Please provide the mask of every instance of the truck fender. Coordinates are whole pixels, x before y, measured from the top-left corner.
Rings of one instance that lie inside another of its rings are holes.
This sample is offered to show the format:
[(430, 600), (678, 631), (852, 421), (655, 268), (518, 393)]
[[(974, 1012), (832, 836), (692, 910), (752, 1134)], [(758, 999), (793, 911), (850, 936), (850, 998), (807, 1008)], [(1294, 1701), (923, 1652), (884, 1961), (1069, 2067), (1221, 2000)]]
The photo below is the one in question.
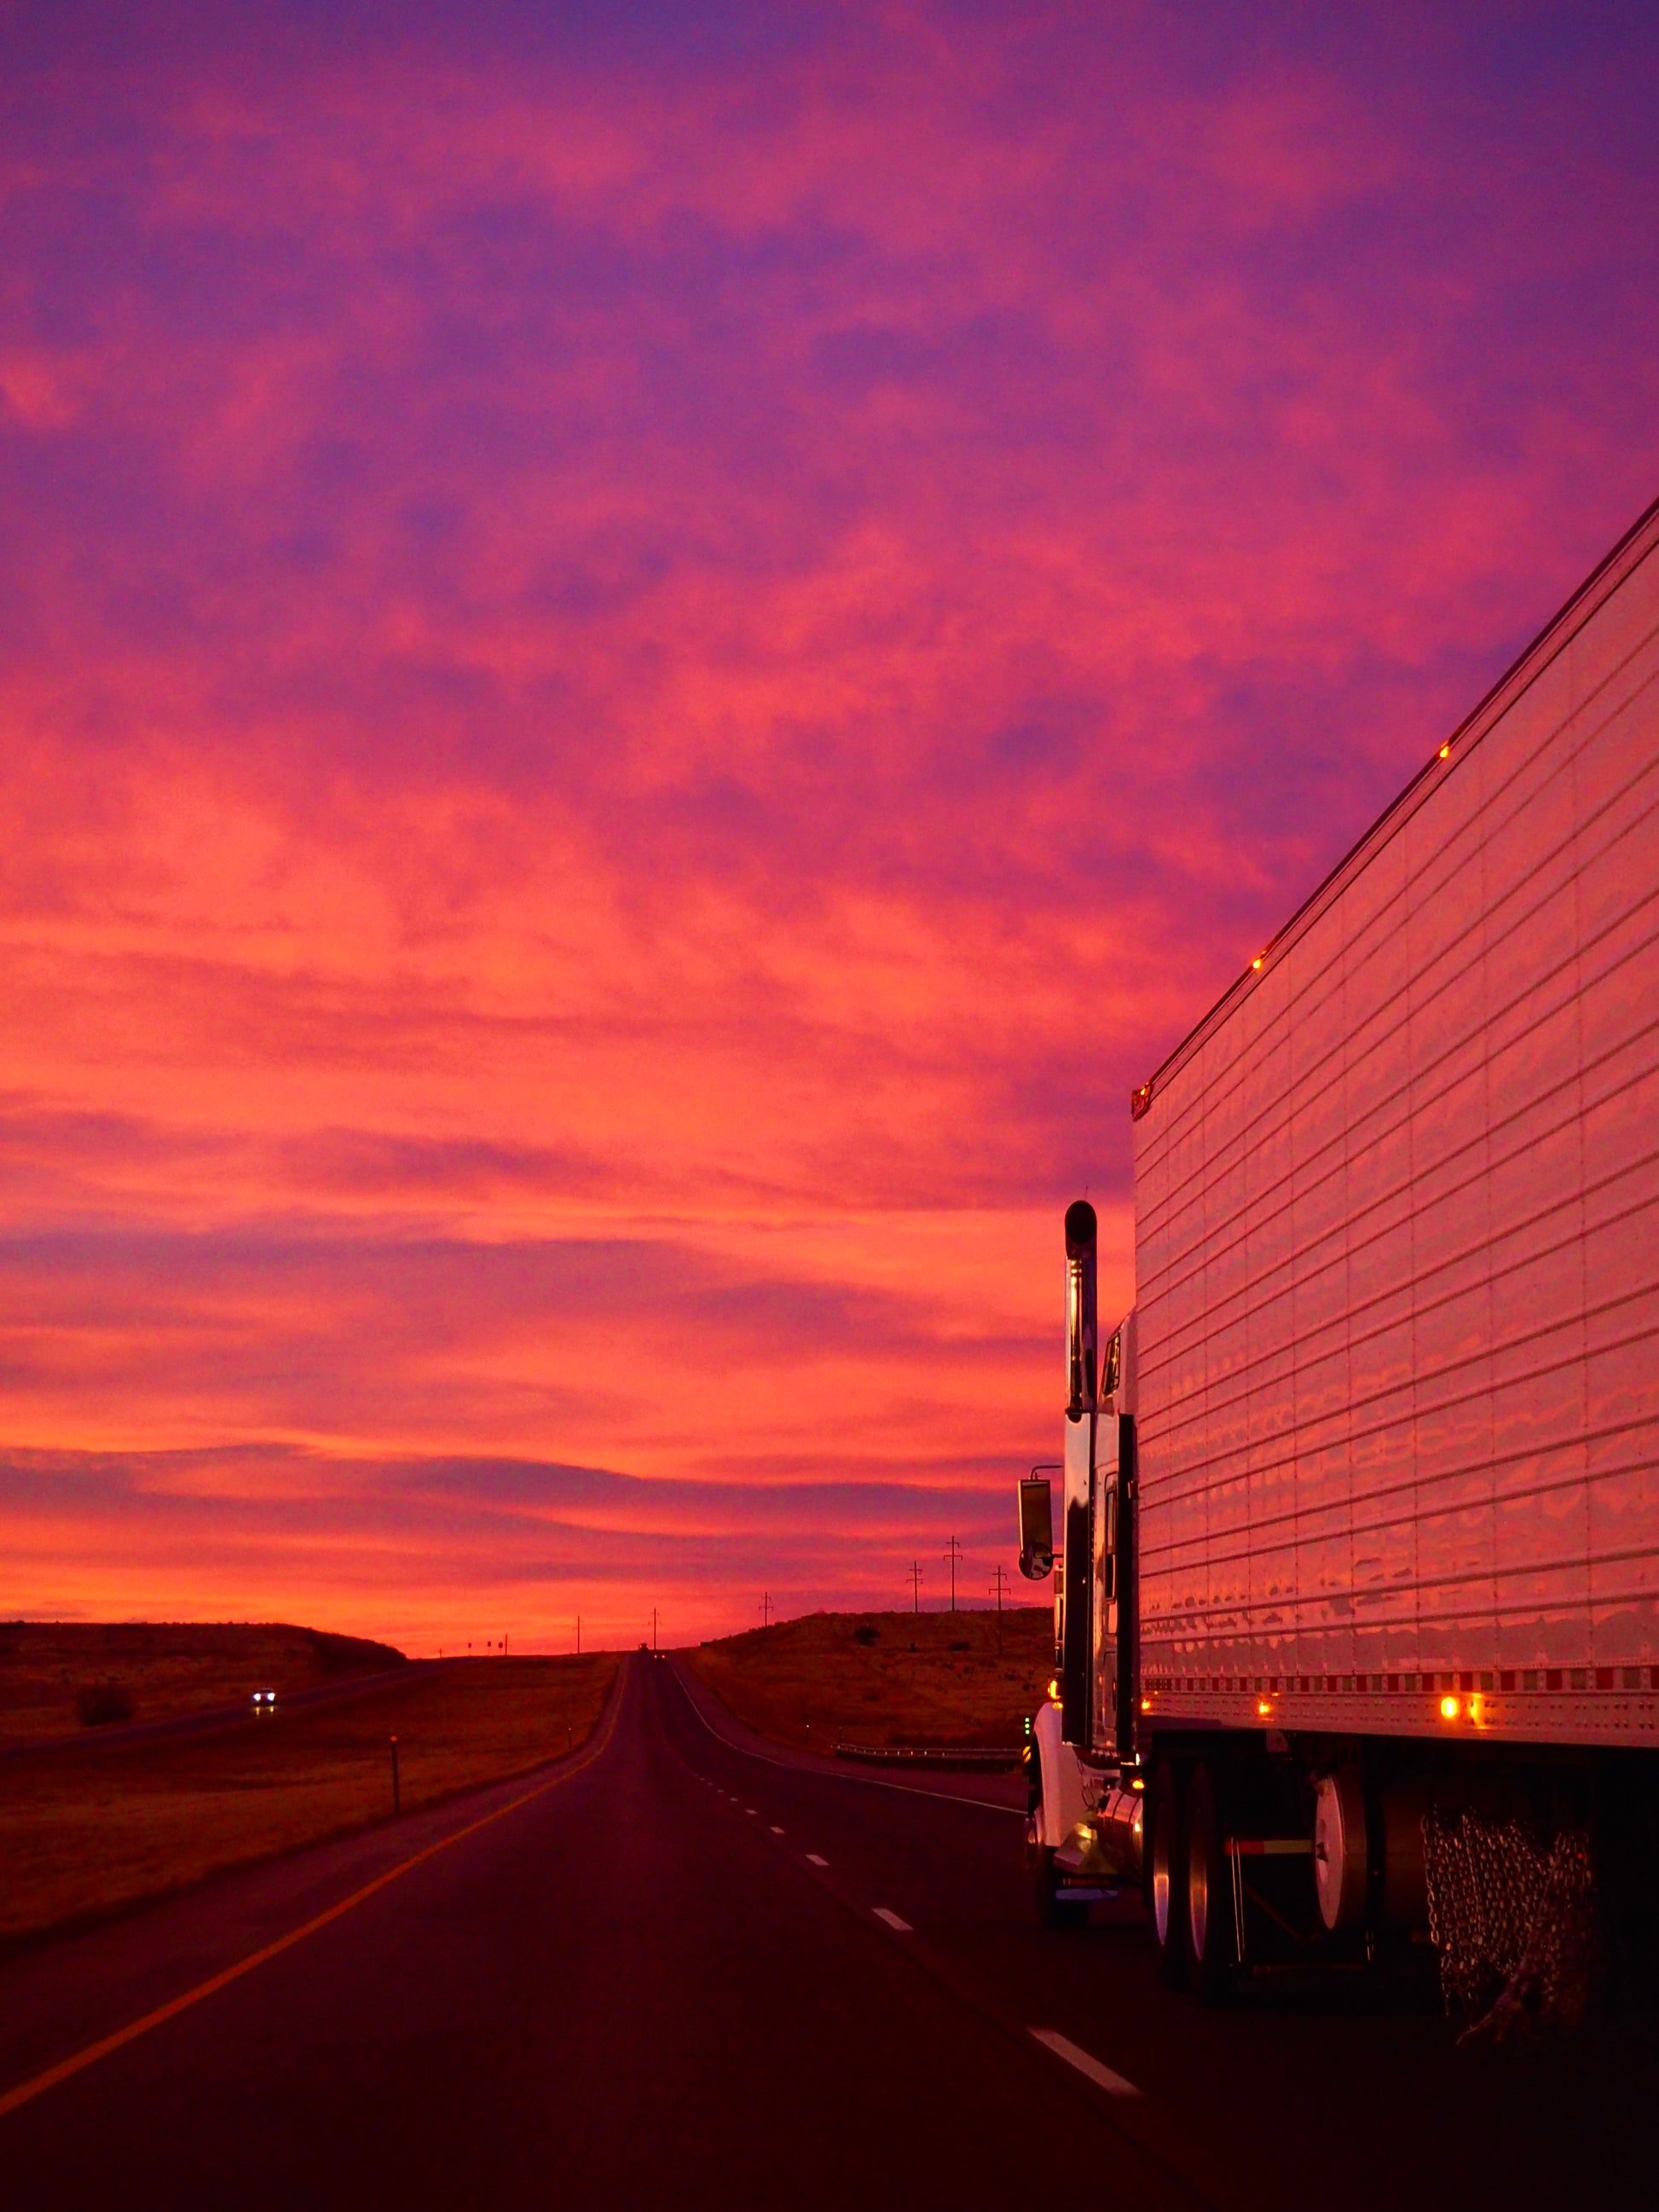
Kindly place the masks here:
[(1032, 1816), (1036, 1828), (1033, 1841), (1041, 1847), (1057, 1848), (1089, 1814), (1083, 1775), (1075, 1748), (1062, 1740), (1060, 1707), (1046, 1700), (1036, 1714), (1032, 1726), (1032, 1741), (1042, 1792)]

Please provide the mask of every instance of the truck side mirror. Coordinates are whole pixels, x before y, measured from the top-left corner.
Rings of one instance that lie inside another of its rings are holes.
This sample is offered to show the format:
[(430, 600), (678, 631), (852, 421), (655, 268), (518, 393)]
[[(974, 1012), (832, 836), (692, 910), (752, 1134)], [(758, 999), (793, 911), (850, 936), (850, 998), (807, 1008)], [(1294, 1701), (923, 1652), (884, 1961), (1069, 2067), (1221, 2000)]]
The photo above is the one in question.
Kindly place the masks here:
[(1046, 1476), (1033, 1475), (1019, 1480), (1018, 1525), (1020, 1573), (1029, 1580), (1042, 1580), (1053, 1571), (1054, 1553), (1051, 1484)]

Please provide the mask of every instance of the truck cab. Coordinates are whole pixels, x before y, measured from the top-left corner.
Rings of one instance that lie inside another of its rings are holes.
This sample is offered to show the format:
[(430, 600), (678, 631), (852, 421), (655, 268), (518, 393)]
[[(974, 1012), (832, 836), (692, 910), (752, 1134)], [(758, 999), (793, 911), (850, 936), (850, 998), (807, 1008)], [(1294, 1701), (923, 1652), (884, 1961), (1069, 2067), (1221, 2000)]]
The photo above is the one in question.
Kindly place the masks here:
[(1031, 1723), (1028, 1847), (1041, 1917), (1050, 1925), (1081, 1925), (1090, 1905), (1139, 1881), (1141, 1778), (1135, 1755), (1134, 1579), (1132, 1569), (1134, 1516), (1134, 1316), (1133, 1311), (1102, 1341), (1097, 1321), (1097, 1220), (1092, 1206), (1079, 1200), (1066, 1212), (1066, 1396), (1060, 1462), (1036, 1468), (1020, 1483), (1020, 1569), (1029, 1580), (1054, 1576), (1055, 1665), (1048, 1697)]

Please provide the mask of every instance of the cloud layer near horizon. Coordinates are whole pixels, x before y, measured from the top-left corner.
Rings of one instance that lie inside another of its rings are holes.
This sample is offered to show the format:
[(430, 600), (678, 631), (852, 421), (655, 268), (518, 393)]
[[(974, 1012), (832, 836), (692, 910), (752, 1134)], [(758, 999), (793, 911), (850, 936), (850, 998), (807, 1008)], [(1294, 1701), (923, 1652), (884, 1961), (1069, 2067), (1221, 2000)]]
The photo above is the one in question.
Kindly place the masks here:
[[(1126, 1097), (1654, 491), (1659, 337), (1652, 25), (1547, 9), (1344, 16), (1136, 9), (628, 9), (551, 27), (527, 10), (290, 13), (155, 10), (123, 42), (100, 10), (14, 10), (0, 34), (7, 266), (0, 284), (0, 964), (5, 1610), (279, 1611), (435, 1643), (492, 1605), (515, 1635), (556, 1639), (576, 1608), (626, 1636), (658, 1597), (686, 1632), (747, 1620), (763, 1583), (789, 1603), (899, 1601), (903, 1562), (960, 1533), (989, 1578), (1012, 1472), (1052, 1445), (1058, 1207), (1086, 1185), (1107, 1209), (1113, 1303), (1132, 1296)], [(591, 1524), (565, 1513), (580, 1469), (596, 1485)]]

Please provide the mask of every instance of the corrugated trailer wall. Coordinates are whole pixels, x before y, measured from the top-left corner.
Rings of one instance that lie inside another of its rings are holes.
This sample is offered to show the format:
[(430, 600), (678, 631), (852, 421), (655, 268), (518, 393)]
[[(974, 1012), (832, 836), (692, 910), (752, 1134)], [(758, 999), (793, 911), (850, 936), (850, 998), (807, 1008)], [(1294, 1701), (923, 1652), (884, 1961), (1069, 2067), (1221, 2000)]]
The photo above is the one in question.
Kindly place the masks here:
[(1135, 1103), (1143, 1701), (1163, 1717), (1441, 1735), (1443, 1694), (1457, 1691), (1459, 1727), (1553, 1741), (1644, 1742), (1659, 1732), (1659, 547), (1653, 512)]

